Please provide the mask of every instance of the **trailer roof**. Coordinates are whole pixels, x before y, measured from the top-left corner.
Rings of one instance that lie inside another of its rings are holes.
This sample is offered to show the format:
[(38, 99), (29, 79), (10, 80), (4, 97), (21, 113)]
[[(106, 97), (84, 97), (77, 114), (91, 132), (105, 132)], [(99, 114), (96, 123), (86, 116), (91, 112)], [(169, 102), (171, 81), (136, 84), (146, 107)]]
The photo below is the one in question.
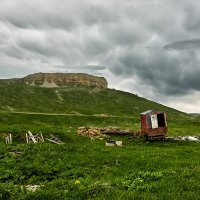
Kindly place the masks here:
[(153, 110), (148, 110), (139, 114), (145, 115), (151, 112), (153, 112)]
[(165, 113), (162, 111), (158, 111), (152, 110), (148, 110), (139, 114), (144, 115), (151, 113), (152, 112), (161, 113)]

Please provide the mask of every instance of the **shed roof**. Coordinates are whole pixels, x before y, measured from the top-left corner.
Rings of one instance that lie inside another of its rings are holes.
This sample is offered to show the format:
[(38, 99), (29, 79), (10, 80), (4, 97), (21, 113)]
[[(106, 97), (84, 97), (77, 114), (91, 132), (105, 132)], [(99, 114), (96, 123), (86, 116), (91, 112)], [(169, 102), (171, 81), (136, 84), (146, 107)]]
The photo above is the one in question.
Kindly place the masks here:
[(152, 110), (148, 110), (139, 114), (144, 115), (151, 113), (152, 112), (156, 112), (157, 114), (161, 113), (165, 113), (162, 111), (158, 111)]
[(145, 115), (149, 113), (153, 112), (153, 110), (148, 110), (139, 114), (144, 115)]

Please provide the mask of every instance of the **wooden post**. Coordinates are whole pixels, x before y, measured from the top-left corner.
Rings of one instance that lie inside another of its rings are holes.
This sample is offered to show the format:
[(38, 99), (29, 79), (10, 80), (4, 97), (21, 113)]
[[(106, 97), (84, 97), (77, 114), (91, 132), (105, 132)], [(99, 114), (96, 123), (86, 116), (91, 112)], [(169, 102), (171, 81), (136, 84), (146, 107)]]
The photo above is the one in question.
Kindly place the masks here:
[(26, 134), (26, 141), (28, 145), (29, 143), (29, 138), (27, 132)]
[(9, 135), (5, 137), (6, 144), (12, 144), (12, 135), (10, 133)]
[(12, 144), (12, 136), (13, 135), (9, 134), (10, 144)]
[(31, 139), (34, 143), (38, 143), (37, 142), (35, 138), (31, 132), (29, 131), (28, 130), (29, 138), (31, 138)]
[(40, 133), (41, 141), (44, 142), (44, 138), (41, 132)]

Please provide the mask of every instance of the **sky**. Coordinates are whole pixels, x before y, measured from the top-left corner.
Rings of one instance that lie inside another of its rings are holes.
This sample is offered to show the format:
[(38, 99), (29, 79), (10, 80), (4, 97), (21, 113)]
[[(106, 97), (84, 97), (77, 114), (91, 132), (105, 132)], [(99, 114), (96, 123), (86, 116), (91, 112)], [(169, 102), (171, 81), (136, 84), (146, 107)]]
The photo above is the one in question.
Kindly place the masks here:
[(0, 0), (0, 78), (4, 78), (23, 77), (29, 74), (40, 72), (60, 72), (65, 73), (74, 72), (87, 73), (104, 77), (108, 80), (109, 88), (113, 88), (129, 92), (174, 108), (185, 112), (194, 113), (200, 112), (200, 1), (194, 0), (34, 0), (30, 1), (24, 0)]

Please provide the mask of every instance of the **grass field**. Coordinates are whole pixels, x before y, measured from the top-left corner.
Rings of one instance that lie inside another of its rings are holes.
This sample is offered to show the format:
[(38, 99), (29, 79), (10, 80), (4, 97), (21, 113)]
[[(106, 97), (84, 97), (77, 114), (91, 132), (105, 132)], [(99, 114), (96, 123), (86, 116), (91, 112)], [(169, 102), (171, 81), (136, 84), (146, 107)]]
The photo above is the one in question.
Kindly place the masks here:
[[(10, 112), (0, 111), (0, 132), (12, 132), (18, 134), (27, 132), (29, 130), (38, 132), (40, 131), (46, 134), (53, 132), (60, 134), (68, 132), (76, 132), (77, 128), (81, 126), (87, 126), (106, 127), (110, 126), (119, 127), (126, 129), (136, 130), (136, 131), (140, 129), (140, 117), (139, 113), (136, 117), (112, 116), (104, 116), (82, 115), (67, 115), (57, 114), (59, 115), (53, 114), (36, 114), (38, 113), (33, 114), (27, 113), (28, 114), (20, 113), (14, 113)], [(180, 117), (175, 119), (172, 117), (168, 117), (168, 136), (189, 135), (200, 135), (200, 120), (198, 117), (194, 118), (189, 116)]]
[[(105, 147), (105, 141), (96, 140), (92, 141), (90, 139), (71, 135), (65, 137), (65, 144), (61, 145), (57, 145), (48, 143), (27, 145), (22, 143), (21, 144), (7, 145), (1, 142), (1, 155), (0, 170), (1, 168), (0, 185), (1, 199), (199, 199), (199, 193), (200, 163), (199, 159), (200, 153), (200, 145), (193, 142), (166, 142), (160, 143), (158, 142), (146, 143), (141, 139), (135, 141), (131, 141), (126, 137), (117, 137), (123, 141), (124, 147)], [(33, 192), (22, 190), (20, 186), (34, 184), (43, 186), (40, 190)], [(15, 150), (23, 153), (19, 156), (15, 156), (9, 153)]]
[[(169, 136), (188, 135), (200, 135), (200, 116), (192, 116), (128, 93), (114, 90), (100, 90), (84, 88), (79, 89), (73, 88), (48, 89), (18, 85), (9, 85), (5, 82), (0, 84), (0, 131), (0, 199), (76, 199), (137, 199), (159, 199), (163, 200), (170, 199), (200, 199), (199, 191), (200, 169), (200, 143), (185, 141), (145, 142), (143, 137), (135, 139), (128, 136), (111, 136), (115, 140), (122, 140), (123, 147), (105, 147), (106, 140), (93, 140), (75, 134), (79, 126), (107, 127), (111, 126), (134, 130), (140, 130), (140, 112), (151, 109), (161, 110), (167, 113)], [(62, 140), (65, 144), (59, 145), (53, 144), (48, 142), (35, 144), (26, 144), (25, 133), (29, 130), (34, 133), (42, 132), (45, 138), (53, 134)], [(3, 137), (12, 132), (13, 144), (7, 146)], [(34, 192), (24, 189), (28, 185), (38, 185), (42, 187)]]
[[(94, 140), (76, 135), (76, 131), (79, 126), (96, 126), (100, 127), (111, 126), (115, 126), (137, 130), (140, 126), (138, 118), (87, 116), (72, 116), (52, 115), (30, 114), (21, 114), (1, 112), (0, 123), (0, 128), (2, 135), (9, 132), (13, 133), (14, 144), (7, 146), (1, 137), (1, 143), (0, 156), (0, 198), (3, 199), (200, 199), (199, 195), (200, 161), (200, 143), (181, 141), (152, 142), (148, 143), (144, 142), (143, 138), (129, 140), (130, 136), (113, 136), (113, 139), (118, 139), (123, 141), (123, 147), (105, 147), (105, 140)], [(169, 135), (196, 135), (200, 133), (198, 120), (193, 119), (184, 124), (181, 120), (179, 124), (169, 123)], [(52, 144), (47, 142), (38, 144), (33, 144), (27, 145), (25, 142), (25, 133), (30, 130), (34, 133), (42, 131), (45, 137), (52, 133), (60, 138), (66, 144), (60, 145)], [(42, 185), (41, 189), (33, 192), (20, 188), (25, 185)], [(23, 153), (18, 156), (12, 155), (13, 150)]]

